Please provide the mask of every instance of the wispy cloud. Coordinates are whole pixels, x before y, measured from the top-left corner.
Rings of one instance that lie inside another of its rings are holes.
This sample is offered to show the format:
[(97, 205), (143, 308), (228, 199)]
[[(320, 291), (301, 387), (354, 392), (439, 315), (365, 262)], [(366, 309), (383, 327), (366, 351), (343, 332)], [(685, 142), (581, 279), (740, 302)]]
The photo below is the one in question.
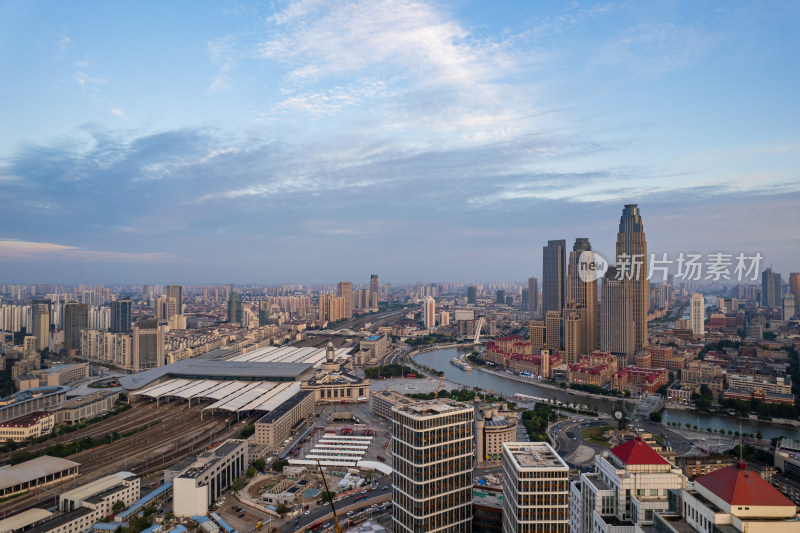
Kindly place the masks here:
[(128, 120), (126, 113), (122, 110), (118, 108), (111, 107), (109, 110), (110, 113), (126, 121)]
[(172, 260), (174, 256), (162, 253), (144, 253), (109, 251), (89, 250), (78, 247), (44, 242), (34, 242), (0, 238), (0, 262), (9, 262), (54, 259), (102, 262), (148, 262)]

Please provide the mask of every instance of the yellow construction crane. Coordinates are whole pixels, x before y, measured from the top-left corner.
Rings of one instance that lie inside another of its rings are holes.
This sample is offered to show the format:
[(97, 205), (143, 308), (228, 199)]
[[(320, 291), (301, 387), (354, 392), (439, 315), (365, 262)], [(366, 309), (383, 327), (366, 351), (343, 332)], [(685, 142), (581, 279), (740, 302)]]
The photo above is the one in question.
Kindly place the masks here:
[(435, 399), (437, 399), (441, 388), (442, 382), (444, 375), (444, 373), (442, 373), (440, 377), (434, 398)]

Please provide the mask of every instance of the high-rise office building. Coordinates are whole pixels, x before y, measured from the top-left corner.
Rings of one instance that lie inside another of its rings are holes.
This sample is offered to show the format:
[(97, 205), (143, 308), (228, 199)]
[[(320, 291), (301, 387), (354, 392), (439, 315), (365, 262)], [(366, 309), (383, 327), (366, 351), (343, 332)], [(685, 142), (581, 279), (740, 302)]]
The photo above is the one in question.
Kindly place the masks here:
[(176, 314), (183, 314), (183, 304), (182, 293), (183, 287), (180, 285), (167, 285), (166, 288), (166, 296), (169, 298), (175, 298), (177, 310)]
[(81, 348), (80, 339), (80, 331), (89, 328), (89, 306), (84, 304), (73, 301), (70, 301), (65, 304), (64, 311), (64, 321), (63, 325), (64, 335), (64, 346), (69, 355), (74, 355), (76, 351)]
[(156, 319), (142, 319), (136, 325), (133, 330), (132, 350), (133, 368), (136, 371), (162, 366), (166, 363), (165, 358), (165, 335), (166, 327), (160, 326)]
[(241, 324), (243, 317), (242, 298), (241, 293), (235, 291), (231, 291), (228, 298), (227, 315), (227, 323), (236, 323)]
[(783, 296), (783, 304), (782, 317), (784, 321), (788, 321), (795, 316), (797, 307), (796, 304), (796, 299), (794, 295), (790, 293)]
[(800, 273), (790, 273), (789, 278), (789, 291), (795, 298), (795, 302), (796, 306), (795, 315), (800, 317)]
[(373, 308), (377, 309), (379, 296), (380, 291), (379, 278), (377, 274), (372, 274), (370, 278), (370, 301), (369, 306)]
[(435, 327), (436, 318), (435, 307), (435, 301), (431, 296), (427, 296), (423, 302), (422, 315), (423, 322), (426, 329), (431, 329)]
[(178, 315), (178, 305), (177, 300), (173, 297), (168, 297), (164, 297), (156, 298), (154, 301), (154, 314), (157, 320), (162, 321), (169, 321), (173, 316)]
[(499, 305), (504, 305), (506, 301), (505, 291), (503, 290), (497, 290), (495, 294), (495, 303)]
[(52, 321), (51, 317), (52, 313), (52, 302), (47, 299), (33, 299), (31, 305), (31, 310), (32, 328), (28, 328), (36, 339), (36, 350), (42, 350), (49, 347), (50, 326)]
[(560, 350), (563, 346), (563, 339), (562, 335), (563, 323), (562, 312), (558, 311), (548, 311), (545, 316), (546, 335), (545, 342), (546, 347), (554, 353)]
[(569, 467), (547, 442), (507, 442), (502, 444), (503, 452), (503, 486), (502, 533), (569, 533)]
[(598, 313), (599, 303), (597, 299), (597, 280), (585, 275), (581, 279), (580, 270), (580, 258), (583, 253), (592, 251), (588, 238), (577, 238), (569, 255), (567, 287), (567, 306), (574, 304), (583, 309), (583, 322), (585, 329), (583, 336), (588, 354), (598, 348), (599, 342), (599, 326)]
[[(271, 305), (270, 301), (260, 301), (258, 315), (259, 327), (268, 325), (270, 317), (271, 311)], [(320, 296), (321, 301), (324, 296)]]
[(131, 330), (132, 308), (130, 298), (126, 297), (111, 302), (111, 327), (110, 331), (115, 332), (125, 332)]
[(549, 311), (556, 311), (560, 313), (565, 306), (566, 302), (566, 240), (550, 240), (547, 245), (543, 249), (543, 277), (542, 300), (542, 313), (545, 317)]
[(353, 315), (355, 295), (354, 297), (352, 282), (343, 282), (345, 281), (337, 283), (337, 297), (341, 297), (345, 298), (345, 318), (350, 319)]
[(625, 280), (617, 279), (617, 272), (616, 267), (609, 267), (603, 278), (599, 317), (599, 324), (600, 350), (614, 354), (622, 359), (622, 365), (631, 362), (634, 352), (635, 338), (634, 334), (632, 285)]
[(616, 245), (617, 268), (621, 270), (625, 281), (632, 285), (634, 336), (634, 350), (639, 350), (648, 345), (648, 315), (650, 303), (649, 291), (647, 245), (641, 214), (636, 204), (626, 204), (620, 219)]
[(704, 298), (701, 293), (693, 293), (691, 297), (691, 326), (693, 334), (699, 336), (704, 336), (704, 325), (705, 313)]
[(472, 533), (472, 517), (474, 453), (474, 408), (470, 405), (450, 400), (437, 399), (429, 401), (398, 405), (392, 408), (392, 476), (393, 528), (395, 533)]
[(780, 307), (782, 304), (782, 278), (780, 273), (773, 272), (771, 267), (769, 267), (762, 272), (762, 281), (761, 304), (764, 307)]
[(536, 277), (532, 277), (528, 279), (528, 295), (527, 309), (529, 313), (533, 314), (538, 311), (538, 281)]
[(467, 303), (473, 305), (471, 304), (476, 304), (477, 300), (477, 287), (473, 286), (468, 286), (467, 289)]
[(564, 361), (569, 364), (573, 364), (578, 363), (581, 355), (591, 352), (593, 350), (587, 350), (586, 327), (586, 310), (575, 303), (569, 303), (562, 313), (563, 317), (563, 335)]

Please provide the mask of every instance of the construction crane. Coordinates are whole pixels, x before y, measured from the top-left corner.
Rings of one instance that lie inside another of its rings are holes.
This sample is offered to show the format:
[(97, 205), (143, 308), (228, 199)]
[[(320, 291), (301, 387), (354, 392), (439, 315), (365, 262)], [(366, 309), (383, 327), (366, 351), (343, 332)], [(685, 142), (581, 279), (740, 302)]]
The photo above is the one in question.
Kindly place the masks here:
[(342, 533), (342, 529), (338, 521), (338, 519), (331, 494), (328, 488), (327, 482), (321, 467), (320, 461), (321, 460), (317, 459), (317, 463), (319, 471), (324, 483), (326, 493), (328, 497), (330, 505), (333, 515), (336, 529), (336, 533)]
[(442, 372), (435, 394), (434, 399), (437, 399), (439, 394), (444, 376), (444, 372)]

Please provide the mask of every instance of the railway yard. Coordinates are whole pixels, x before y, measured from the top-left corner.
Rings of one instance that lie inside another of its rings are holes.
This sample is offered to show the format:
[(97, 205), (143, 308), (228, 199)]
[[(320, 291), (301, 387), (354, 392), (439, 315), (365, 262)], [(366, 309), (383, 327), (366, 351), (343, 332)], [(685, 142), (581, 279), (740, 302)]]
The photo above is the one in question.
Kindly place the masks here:
[[(3, 504), (4, 515), (38, 506), (47, 507), (54, 504), (57, 495), (69, 489), (89, 482), (111, 473), (124, 470), (140, 475), (163, 468), (178, 459), (197, 452), (212, 443), (237, 434), (245, 424), (252, 421), (248, 418), (239, 422), (228, 413), (204, 414), (201, 422), (201, 410), (212, 402), (193, 404), (190, 409), (187, 403), (181, 402), (162, 403), (156, 408), (156, 402), (147, 401), (134, 403), (132, 409), (69, 434), (57, 437), (31, 447), (26, 447), (24, 451), (36, 451), (57, 443), (79, 441), (88, 437), (97, 439), (116, 432), (122, 437), (118, 440), (65, 457), (81, 464), (79, 477), (67, 482), (20, 496)], [(11, 454), (0, 455), (0, 461), (6, 461)]]

